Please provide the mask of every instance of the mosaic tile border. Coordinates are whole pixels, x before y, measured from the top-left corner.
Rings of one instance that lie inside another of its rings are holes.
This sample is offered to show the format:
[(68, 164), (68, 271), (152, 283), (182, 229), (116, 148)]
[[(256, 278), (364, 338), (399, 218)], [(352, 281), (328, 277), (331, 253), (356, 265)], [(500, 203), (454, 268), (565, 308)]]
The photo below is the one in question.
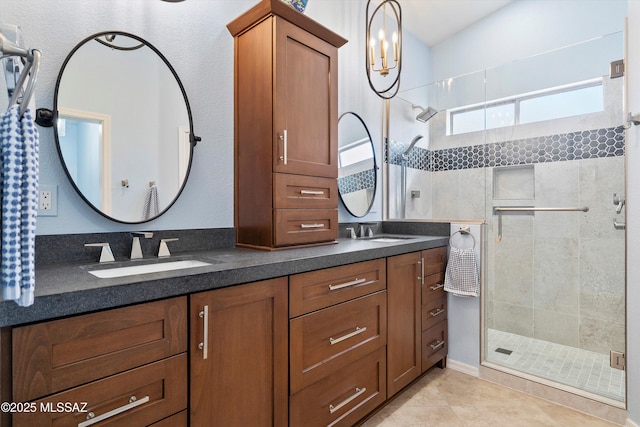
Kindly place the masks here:
[(338, 178), (338, 186), (340, 194), (346, 194), (369, 188), (374, 188), (376, 183), (376, 174), (373, 169), (369, 169), (353, 174)]
[[(432, 172), (465, 169), (530, 164), (623, 156), (625, 152), (625, 136), (623, 126), (617, 127), (596, 129), (507, 141), (495, 143), (460, 147), (438, 150), (428, 150), (417, 147), (410, 153), (407, 159), (407, 167)], [(396, 141), (391, 141), (384, 161), (396, 165), (402, 165), (402, 153), (406, 150), (407, 146)]]

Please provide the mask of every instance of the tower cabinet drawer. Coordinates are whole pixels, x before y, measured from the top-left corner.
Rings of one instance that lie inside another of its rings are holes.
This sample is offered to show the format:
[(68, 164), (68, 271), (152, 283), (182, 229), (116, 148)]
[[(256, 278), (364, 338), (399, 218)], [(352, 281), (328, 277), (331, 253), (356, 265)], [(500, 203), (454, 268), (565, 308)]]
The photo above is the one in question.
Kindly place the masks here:
[(290, 427), (302, 426), (306, 427), (325, 426), (350, 426), (386, 400), (386, 347), (382, 347), (299, 392), (290, 397)]
[(87, 427), (91, 425), (108, 426), (125, 426), (130, 427), (147, 426), (186, 409), (187, 405), (187, 358), (186, 353), (115, 375), (32, 402), (38, 410), (31, 413), (15, 413), (13, 419), (13, 427), (30, 427), (34, 426), (49, 427)]
[(443, 320), (430, 328), (422, 332), (422, 372), (424, 372), (436, 363), (443, 359), (447, 356), (448, 350), (447, 333), (448, 335), (447, 320)]
[(156, 302), (147, 303), (31, 325), (13, 329), (13, 400), (18, 401), (28, 401), (171, 356), (186, 351), (187, 341), (186, 298), (180, 297)]
[(283, 246), (321, 242), (326, 242), (335, 240), (338, 235), (338, 213), (337, 209), (276, 209), (273, 211), (275, 228), (274, 240), (275, 246)]
[(446, 296), (444, 289), (444, 271), (424, 277), (424, 284), (422, 284), (422, 295), (421, 299), (423, 304), (427, 304), (431, 301), (437, 300), (441, 298)]
[(273, 173), (274, 189), (274, 196), (273, 207), (277, 209), (335, 209), (338, 203), (338, 199), (337, 180), (335, 179), (300, 175)]
[(294, 317), (327, 307), (385, 289), (386, 285), (386, 263), (384, 258), (299, 274), (291, 276), (289, 284), (290, 300), (290, 317)]
[(290, 320), (290, 385), (292, 394), (362, 357), (364, 355), (386, 344), (387, 317), (386, 304), (386, 290), (353, 300)]
[(446, 294), (440, 298), (426, 303), (421, 306), (421, 322), (422, 332), (430, 328), (441, 321), (447, 318), (447, 299)]

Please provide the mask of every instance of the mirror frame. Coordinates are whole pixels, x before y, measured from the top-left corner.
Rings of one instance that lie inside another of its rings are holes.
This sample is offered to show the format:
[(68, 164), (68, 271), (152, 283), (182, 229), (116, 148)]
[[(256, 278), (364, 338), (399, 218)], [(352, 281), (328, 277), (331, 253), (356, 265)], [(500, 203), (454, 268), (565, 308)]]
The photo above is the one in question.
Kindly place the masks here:
[[(194, 135), (193, 119), (191, 109), (185, 89), (176, 71), (163, 54), (154, 46), (146, 40), (136, 35), (121, 31), (104, 31), (90, 35), (78, 43), (70, 52), (65, 59), (62, 65), (57, 78), (53, 98), (53, 128), (57, 151), (67, 178), (77, 193), (87, 205), (102, 216), (116, 222), (126, 224), (138, 224), (150, 222), (158, 218), (167, 212), (176, 202), (182, 193), (187, 183), (191, 170), (194, 152), (194, 148), (201, 138)], [(189, 160), (184, 179), (180, 187), (171, 202), (161, 211), (155, 217), (138, 221), (127, 221), (110, 216), (102, 211), (87, 199), (78, 186), (72, 178), (64, 159), (61, 148), (57, 125), (59, 113), (58, 97), (59, 93), (60, 85), (64, 72), (73, 55), (83, 46), (90, 41), (106, 35), (118, 35), (127, 37), (136, 40), (156, 53), (172, 74), (182, 94), (186, 107), (189, 124), (189, 139), (190, 145), (189, 156)]]
[[(357, 215), (353, 213), (351, 209), (346, 205), (338, 186), (338, 193), (340, 197), (342, 204), (345, 208), (349, 214), (356, 218), (361, 218), (365, 216), (370, 212), (376, 197), (377, 188), (378, 170), (375, 148), (370, 132), (363, 119), (356, 113), (351, 111), (348, 111), (341, 114), (338, 119), (338, 129), (340, 121), (343, 117), (347, 115), (351, 115), (355, 117), (362, 125), (369, 139), (372, 151), (373, 168), (374, 178), (373, 196), (365, 212), (361, 215)], [(338, 137), (338, 150), (339, 152), (340, 142)]]

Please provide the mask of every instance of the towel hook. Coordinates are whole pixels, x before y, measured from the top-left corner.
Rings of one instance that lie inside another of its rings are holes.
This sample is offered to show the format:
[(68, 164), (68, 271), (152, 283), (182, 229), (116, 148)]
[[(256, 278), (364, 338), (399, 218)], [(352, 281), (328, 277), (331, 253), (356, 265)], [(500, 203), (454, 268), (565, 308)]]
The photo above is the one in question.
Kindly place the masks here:
[(475, 249), (476, 245), (476, 241), (474, 236), (471, 234), (469, 226), (461, 226), (459, 230), (454, 233), (450, 236), (450, 245), (453, 249), (453, 238), (456, 234), (460, 234), (461, 236), (465, 236), (467, 235), (471, 237), (473, 241), (473, 245), (472, 249)]

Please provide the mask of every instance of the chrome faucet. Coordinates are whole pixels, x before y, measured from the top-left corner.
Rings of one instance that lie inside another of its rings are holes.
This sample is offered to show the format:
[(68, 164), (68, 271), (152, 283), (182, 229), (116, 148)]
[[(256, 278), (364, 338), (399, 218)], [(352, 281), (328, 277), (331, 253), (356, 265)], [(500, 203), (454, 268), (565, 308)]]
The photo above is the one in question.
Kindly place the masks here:
[(356, 239), (357, 237), (355, 231), (356, 230), (352, 227), (347, 227), (346, 230), (347, 231), (349, 232), (349, 237), (352, 239)]
[(83, 246), (88, 247), (102, 247), (99, 260), (100, 263), (111, 262), (115, 261), (112, 251), (110, 247), (109, 243), (88, 243)]
[(168, 239), (162, 239), (160, 240), (160, 244), (158, 252), (158, 257), (168, 257), (171, 255), (167, 245), (167, 242), (176, 241), (180, 239), (176, 238), (170, 238)]
[(131, 250), (130, 259), (142, 259), (143, 255), (140, 242), (140, 237), (149, 238), (153, 237), (153, 232), (132, 232), (131, 234), (133, 238)]

